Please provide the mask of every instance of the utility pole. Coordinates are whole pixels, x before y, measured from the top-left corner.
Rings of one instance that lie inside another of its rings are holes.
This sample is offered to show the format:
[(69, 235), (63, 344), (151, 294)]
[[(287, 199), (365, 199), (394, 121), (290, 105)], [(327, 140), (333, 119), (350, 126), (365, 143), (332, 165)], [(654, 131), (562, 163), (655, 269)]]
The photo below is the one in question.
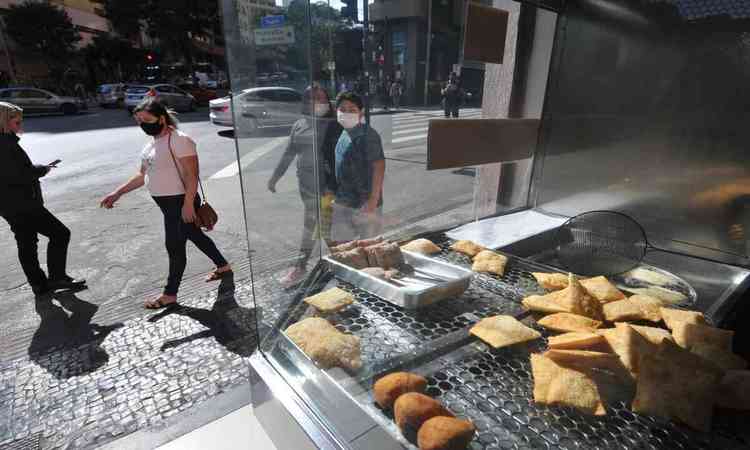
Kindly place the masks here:
[(368, 0), (362, 0), (364, 5), (363, 10), (363, 65), (364, 71), (365, 93), (364, 104), (365, 102), (365, 120), (367, 125), (370, 126), (370, 75), (369, 71), (370, 67), (370, 58), (371, 58), (369, 46), (369, 9)]
[(427, 0), (428, 4), (427, 31), (427, 35), (425, 66), (425, 77), (423, 93), (424, 97), (424, 107), (428, 106), (429, 87), (430, 71), (431, 44), (432, 38), (432, 10), (433, 0)]
[(7, 62), (9, 74), (11, 82), (15, 84), (17, 81), (14, 66), (11, 57), (8, 44), (7, 42), (5, 20), (0, 16), (0, 38), (2, 41), (2, 45), (5, 55)]
[[(329, 24), (329, 50), (330, 60), (328, 70), (329, 70), (331, 86), (330, 89), (330, 94), (331, 98), (335, 98), (337, 90), (336, 88), (335, 65), (334, 49), (333, 36), (333, 17), (329, 17), (328, 26)], [(328, 0), (328, 14), (331, 14), (331, 9), (330, 0)]]

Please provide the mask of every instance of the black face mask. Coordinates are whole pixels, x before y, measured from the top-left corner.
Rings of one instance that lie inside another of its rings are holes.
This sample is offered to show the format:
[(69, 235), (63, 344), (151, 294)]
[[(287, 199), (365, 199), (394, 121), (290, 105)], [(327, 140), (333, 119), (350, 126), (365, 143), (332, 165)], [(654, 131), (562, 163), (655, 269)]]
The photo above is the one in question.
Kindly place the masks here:
[(163, 129), (163, 125), (159, 122), (150, 123), (142, 122), (140, 125), (141, 129), (148, 135), (152, 136), (156, 136), (160, 134)]

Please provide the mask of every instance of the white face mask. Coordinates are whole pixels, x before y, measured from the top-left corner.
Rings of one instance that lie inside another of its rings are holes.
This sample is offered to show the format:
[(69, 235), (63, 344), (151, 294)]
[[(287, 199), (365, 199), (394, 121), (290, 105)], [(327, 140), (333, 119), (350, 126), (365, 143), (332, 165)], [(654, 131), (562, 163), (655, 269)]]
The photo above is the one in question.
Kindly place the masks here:
[(329, 105), (316, 103), (314, 106), (313, 110), (315, 115), (319, 117), (325, 116), (330, 110), (330, 109)]
[(345, 129), (349, 129), (353, 128), (358, 125), (360, 121), (359, 114), (355, 113), (346, 113), (338, 110), (337, 115), (337, 120)]

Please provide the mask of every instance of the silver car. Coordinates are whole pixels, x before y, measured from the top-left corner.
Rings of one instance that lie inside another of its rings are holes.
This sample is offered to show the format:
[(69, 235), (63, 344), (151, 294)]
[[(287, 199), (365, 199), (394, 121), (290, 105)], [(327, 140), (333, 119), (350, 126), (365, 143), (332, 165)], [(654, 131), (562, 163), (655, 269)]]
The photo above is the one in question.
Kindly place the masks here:
[(97, 101), (101, 107), (109, 107), (113, 106), (118, 108), (124, 106), (125, 93), (128, 86), (121, 83), (116, 83), (114, 84), (104, 84), (99, 86), (97, 92)]
[(7, 102), (18, 105), (28, 114), (50, 114), (54, 113), (71, 114), (75, 114), (82, 110), (88, 109), (85, 100), (72, 97), (60, 96), (48, 91), (42, 89), (21, 87), (15, 88), (0, 89), (0, 101)]
[(152, 85), (132, 85), (127, 88), (125, 98), (125, 105), (128, 111), (132, 113), (133, 109), (145, 99), (149, 96), (156, 97), (166, 106), (177, 111), (194, 111), (197, 103), (194, 97), (176, 86), (168, 84), (156, 84)]
[[(282, 87), (259, 87), (245, 90), (234, 95), (234, 106), (239, 109), (242, 122), (236, 127), (246, 132), (252, 132), (259, 128), (291, 126), (301, 117), (302, 95), (294, 89)], [(229, 96), (210, 101), (210, 119), (215, 125), (230, 126), (235, 126), (230, 106), (231, 102)]]

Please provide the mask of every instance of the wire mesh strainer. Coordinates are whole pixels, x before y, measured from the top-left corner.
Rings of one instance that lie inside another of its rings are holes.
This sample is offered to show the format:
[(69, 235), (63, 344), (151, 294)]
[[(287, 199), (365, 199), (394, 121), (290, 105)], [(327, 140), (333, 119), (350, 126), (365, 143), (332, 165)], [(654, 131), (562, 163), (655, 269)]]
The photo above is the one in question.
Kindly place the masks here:
[(558, 258), (565, 268), (574, 273), (587, 276), (612, 275), (627, 272), (640, 264), (649, 248), (655, 248), (647, 242), (645, 230), (637, 221), (622, 213), (611, 211), (591, 211), (576, 216), (565, 222), (558, 230), (556, 236), (556, 249)]

